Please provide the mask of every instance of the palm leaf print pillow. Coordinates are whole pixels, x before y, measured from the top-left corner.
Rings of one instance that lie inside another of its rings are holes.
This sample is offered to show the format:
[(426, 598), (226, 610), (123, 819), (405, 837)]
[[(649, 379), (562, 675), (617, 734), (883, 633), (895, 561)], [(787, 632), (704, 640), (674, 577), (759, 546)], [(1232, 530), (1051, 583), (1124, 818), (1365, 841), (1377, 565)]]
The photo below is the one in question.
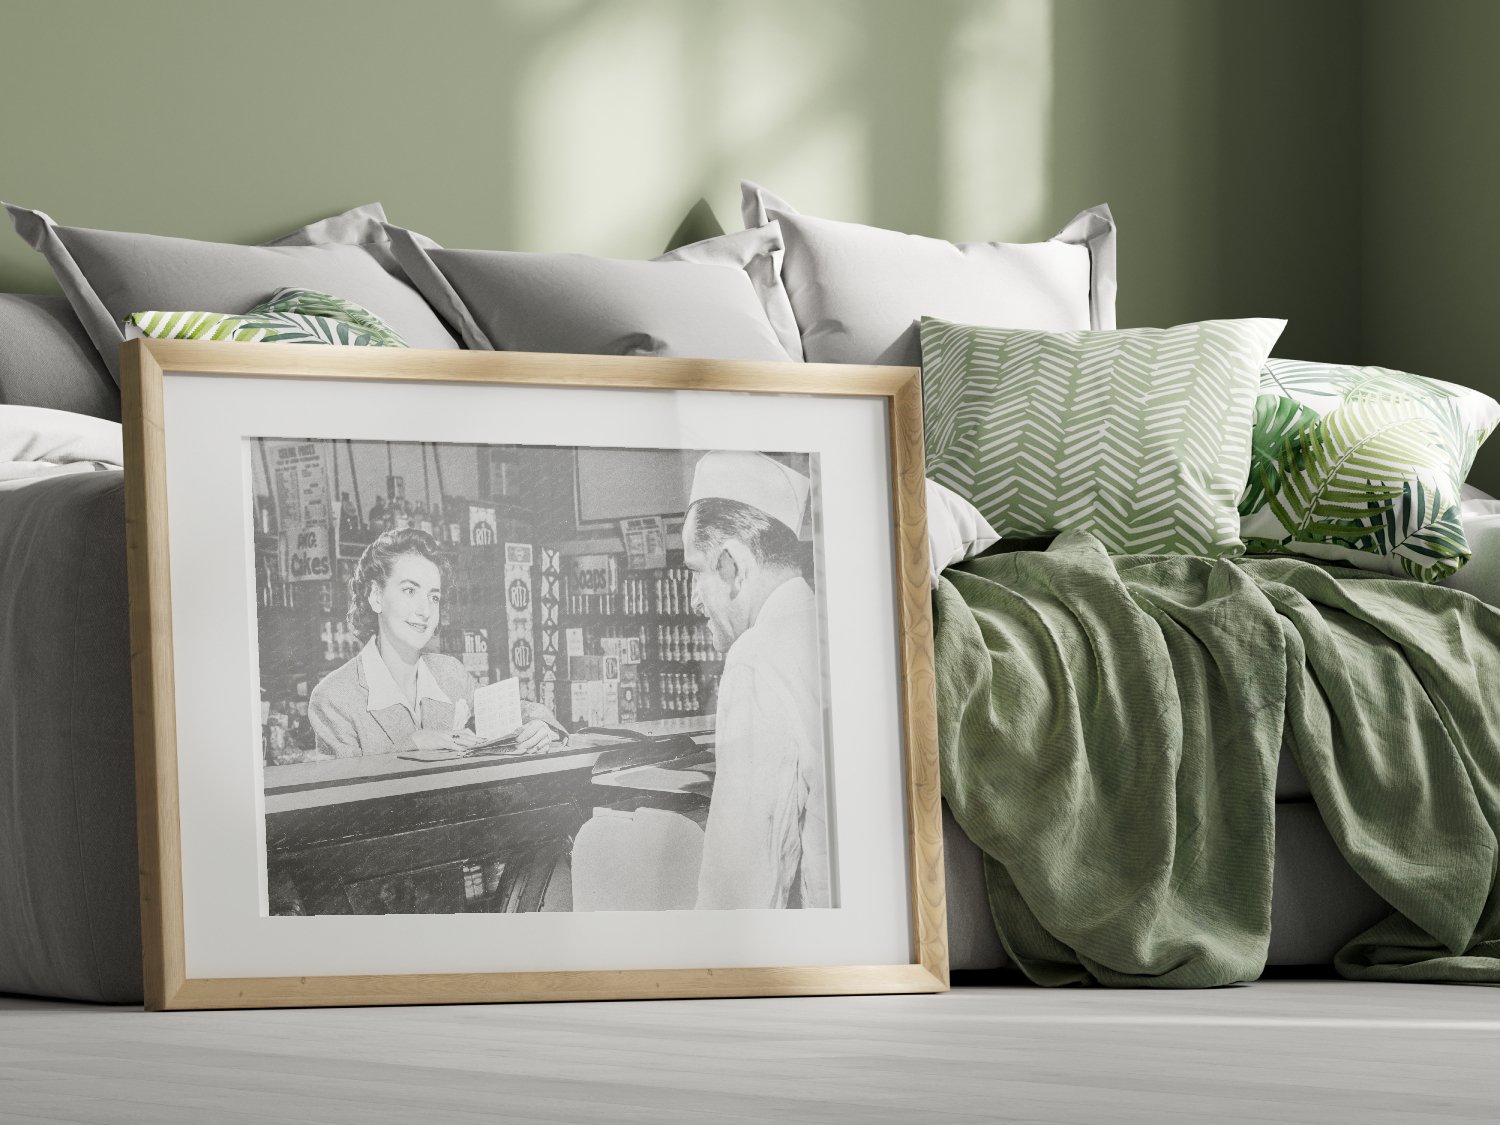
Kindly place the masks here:
[(326, 293), (300, 288), (283, 288), (244, 314), (197, 311), (140, 311), (126, 318), (127, 334), (156, 339), (168, 339), (317, 344), (341, 346), (378, 346), (407, 347), (405, 340), (373, 312), (358, 305)]
[(280, 313), (319, 317), (338, 321), (362, 330), (385, 346), (407, 347), (406, 341), (380, 317), (360, 305), (326, 293), (302, 288), (282, 288), (252, 310), (252, 314), (273, 314)]
[(1457, 385), (1389, 369), (1270, 359), (1262, 368), (1254, 421), (1250, 475), (1240, 501), (1241, 533), (1250, 552), (1297, 554), (1435, 582), (1455, 574), (1472, 556), (1459, 515), (1462, 488), (1479, 447), (1500, 422), (1500, 403), (1484, 394)]

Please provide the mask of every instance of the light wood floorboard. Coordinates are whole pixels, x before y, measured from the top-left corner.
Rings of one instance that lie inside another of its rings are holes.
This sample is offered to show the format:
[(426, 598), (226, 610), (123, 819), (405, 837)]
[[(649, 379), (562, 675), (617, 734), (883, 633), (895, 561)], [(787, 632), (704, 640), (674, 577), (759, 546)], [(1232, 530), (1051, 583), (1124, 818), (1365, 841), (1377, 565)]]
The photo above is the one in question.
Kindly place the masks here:
[(862, 1125), (914, 1122), (1289, 1122), (1409, 1125), (1500, 1121), (1500, 989), (1285, 980), (1204, 992), (1047, 991), (1023, 986), (959, 987), (947, 995), (560, 1005), (144, 1014), (138, 1010), (0, 997), (0, 1122), (171, 1125), (184, 1122), (433, 1125), (440, 1122), (858, 1122)]

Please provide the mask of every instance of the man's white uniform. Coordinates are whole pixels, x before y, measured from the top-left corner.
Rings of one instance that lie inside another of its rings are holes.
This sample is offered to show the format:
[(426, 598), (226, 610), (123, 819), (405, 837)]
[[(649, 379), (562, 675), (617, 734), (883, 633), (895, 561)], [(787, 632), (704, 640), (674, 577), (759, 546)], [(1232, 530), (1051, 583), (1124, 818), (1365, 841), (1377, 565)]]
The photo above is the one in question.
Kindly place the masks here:
[(753, 623), (732, 645), (726, 657), (716, 714), (717, 766), (699, 882), (698, 909), (829, 907), (831, 903), (822, 706), (822, 681), (816, 596), (801, 577), (787, 581), (770, 595)]

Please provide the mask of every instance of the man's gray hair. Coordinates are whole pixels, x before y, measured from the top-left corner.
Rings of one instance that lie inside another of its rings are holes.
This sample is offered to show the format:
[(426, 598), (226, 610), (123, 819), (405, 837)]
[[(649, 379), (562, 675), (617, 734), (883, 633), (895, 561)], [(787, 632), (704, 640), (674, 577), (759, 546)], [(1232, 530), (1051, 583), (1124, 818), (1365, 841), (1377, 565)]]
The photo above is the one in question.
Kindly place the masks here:
[(770, 568), (803, 569), (808, 551), (790, 528), (759, 509), (737, 501), (716, 497), (707, 497), (693, 502), (689, 510), (694, 522), (693, 537), (696, 550), (706, 553), (716, 550), (725, 540), (734, 539), (744, 544), (761, 564)]

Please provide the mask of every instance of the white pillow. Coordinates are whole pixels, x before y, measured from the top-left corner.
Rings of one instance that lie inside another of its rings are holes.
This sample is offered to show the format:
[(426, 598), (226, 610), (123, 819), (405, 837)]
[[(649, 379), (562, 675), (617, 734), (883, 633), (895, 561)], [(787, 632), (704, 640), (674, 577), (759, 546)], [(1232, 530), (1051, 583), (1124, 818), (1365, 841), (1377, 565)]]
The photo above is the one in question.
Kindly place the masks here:
[(773, 222), (759, 225), (750, 230), (719, 235), (669, 251), (651, 260), (659, 262), (677, 261), (729, 266), (743, 270), (749, 278), (777, 337), (792, 360), (800, 362), (804, 359), (798, 326), (781, 277), (784, 246), (779, 225)]
[(979, 554), (998, 541), (1000, 537), (979, 511), (966, 499), (939, 483), (929, 480), (926, 484), (926, 497), (931, 587), (936, 589), (940, 572), (947, 567)]
[(1460, 515), (1466, 539), (1472, 552), (1469, 562), (1455, 574), (1439, 584), (1462, 590), (1492, 605), (1500, 607), (1500, 501), (1471, 485), (1465, 485), (1461, 492)]
[(0, 462), (41, 462), (56, 464), (83, 462), (102, 462), (114, 465), (123, 464), (122, 432), (120, 423), (72, 412), (29, 406), (0, 405)]
[(1107, 205), (1083, 211), (1047, 242), (1024, 244), (989, 242), (954, 243), (857, 224), (804, 216), (768, 190), (746, 180), (742, 185), (742, 212), (748, 228), (778, 221), (785, 246), (780, 274), (800, 331), (804, 358), (809, 362), (893, 364), (915, 366), (921, 362), (916, 323), (923, 316), (988, 327), (1057, 331), (1115, 328), (1115, 225)]

